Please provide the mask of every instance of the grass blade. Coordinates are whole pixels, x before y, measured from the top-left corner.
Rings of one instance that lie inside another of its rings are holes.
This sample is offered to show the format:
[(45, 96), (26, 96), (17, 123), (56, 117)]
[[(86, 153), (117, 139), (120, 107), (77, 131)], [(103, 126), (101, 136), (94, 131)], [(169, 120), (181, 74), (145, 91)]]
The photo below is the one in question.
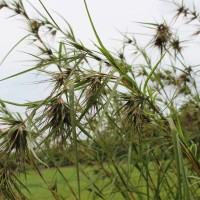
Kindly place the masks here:
[(74, 92), (74, 83), (75, 82), (71, 83), (69, 91), (70, 108), (70, 115), (72, 128), (73, 140), (75, 149), (76, 169), (77, 176), (78, 192), (78, 199), (81, 200), (81, 196), (80, 183), (80, 177), (79, 173), (80, 171), (79, 167), (78, 154), (77, 135), (76, 133), (76, 129), (75, 112), (74, 95), (75, 95)]

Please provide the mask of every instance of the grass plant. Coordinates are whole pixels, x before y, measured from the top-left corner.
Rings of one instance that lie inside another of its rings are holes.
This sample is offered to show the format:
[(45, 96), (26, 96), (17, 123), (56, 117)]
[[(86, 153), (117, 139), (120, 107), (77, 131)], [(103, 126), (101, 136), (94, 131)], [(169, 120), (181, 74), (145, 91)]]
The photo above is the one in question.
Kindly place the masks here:
[[(109, 200), (113, 199), (138, 200), (148, 199), (187, 200), (200, 199), (200, 189), (199, 138), (200, 124), (197, 116), (191, 123), (195, 124), (195, 128), (187, 129), (183, 122), (190, 117), (186, 108), (191, 108), (191, 115), (199, 116), (200, 101), (198, 77), (199, 73), (198, 66), (193, 67), (185, 61), (182, 43), (173, 28), (164, 20), (160, 23), (140, 22), (152, 33), (152, 37), (147, 44), (143, 46), (135, 39), (134, 34), (123, 34), (122, 47), (119, 51), (113, 52), (103, 43), (94, 23), (86, 0), (83, 0), (90, 24), (97, 41), (93, 49), (89, 48), (77, 39), (69, 23), (61, 16), (69, 29), (65, 30), (48, 10), (41, 0), (38, 0), (44, 12), (40, 11), (27, 1), (38, 14), (38, 18), (33, 18), (27, 11), (23, 0), (2, 0), (0, 4), (0, 9), (6, 9), (12, 13), (12, 17), (19, 16), (26, 22), (27, 35), (14, 45), (2, 60), (1, 65), (20, 42), (28, 41), (35, 49), (37, 53), (28, 53), (34, 60), (33, 65), (25, 70), (4, 78), (0, 81), (10, 80), (15, 77), (32, 72), (39, 74), (47, 78), (38, 83), (49, 83), (51, 90), (46, 98), (37, 101), (22, 103), (12, 102), (0, 98), (0, 195), (1, 199), (54, 199), (58, 200), (69, 199), (89, 199), (93, 200), (98, 199)], [(187, 22), (186, 26), (190, 26), (195, 23), (199, 23), (199, 14), (195, 7), (191, 9), (182, 3), (171, 2), (176, 8), (174, 23), (181, 15)], [(25, 108), (25, 113), (17, 113), (9, 110), (9, 105)], [(44, 31), (46, 36), (53, 37), (58, 45), (48, 42), (44, 36)], [(198, 35), (200, 31), (195, 29), (194, 35)], [(72, 167), (62, 168), (64, 164)], [(50, 164), (53, 169), (46, 169)]]

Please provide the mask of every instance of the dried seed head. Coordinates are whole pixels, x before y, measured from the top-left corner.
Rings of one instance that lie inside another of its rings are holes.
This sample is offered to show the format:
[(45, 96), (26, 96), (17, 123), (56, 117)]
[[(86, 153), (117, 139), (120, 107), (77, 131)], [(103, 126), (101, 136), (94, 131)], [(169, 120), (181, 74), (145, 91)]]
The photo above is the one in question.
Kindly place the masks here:
[(182, 14), (185, 16), (187, 16), (189, 13), (188, 7), (187, 9), (185, 6), (180, 6), (177, 10), (177, 16), (178, 16)]
[(21, 192), (21, 188), (26, 189), (26, 188), (18, 179), (16, 175), (16, 169), (15, 171), (16, 166), (15, 166), (16, 164), (12, 162), (4, 161), (1, 160), (0, 165), (0, 184), (1, 182), (0, 193), (1, 199), (27, 199), (25, 195)]
[(125, 54), (121, 53), (120, 52), (119, 57), (122, 61), (124, 59), (124, 55)]
[(59, 99), (55, 99), (48, 104), (45, 108), (43, 112), (43, 114), (44, 118), (40, 121), (40, 127), (42, 124), (42, 129), (48, 131), (48, 136), (46, 137), (53, 142), (57, 143), (58, 144), (63, 144), (67, 142), (66, 139), (70, 136), (71, 130), (71, 125), (70, 110), (67, 104), (66, 103), (62, 98), (57, 98)]
[[(60, 91), (60, 89), (64, 86), (66, 85), (66, 81), (68, 81), (70, 77), (71, 70), (72, 69), (68, 68), (66, 70), (61, 72), (55, 73), (47, 72), (49, 76), (50, 74), (51, 78), (45, 81), (49, 82), (55, 86), (52, 87), (54, 87), (52, 91), (52, 94), (56, 92), (57, 91), (61, 92)], [(75, 70), (73, 76), (71, 76), (73, 79), (76, 74), (77, 76), (77, 73)]]
[(199, 18), (199, 12), (198, 14), (195, 10), (191, 12), (192, 18), (191, 16), (190, 21), (192, 21), (198, 18)]
[(154, 37), (153, 44), (161, 50), (161, 54), (163, 50), (164, 49), (166, 48), (166, 46), (170, 40), (172, 35), (172, 34), (169, 28), (166, 24), (162, 23), (161, 25), (160, 23), (157, 27), (156, 31), (156, 35)]
[(132, 39), (128, 38), (127, 39), (126, 43), (129, 44), (130, 44), (134, 41)]
[(64, 100), (62, 98), (58, 98), (60, 99), (57, 99), (57, 103), (56, 101), (55, 104), (50, 107), (50, 113), (49, 113), (51, 117), (50, 123), (51, 125), (51, 129), (56, 129), (61, 122), (62, 122), (69, 128), (71, 127), (70, 112), (69, 108), (66, 106)]
[(184, 73), (180, 75), (178, 79), (179, 80), (185, 83), (188, 82), (190, 82), (190, 77), (189, 79), (188, 74)]
[(189, 67), (186, 67), (186, 71), (188, 72), (189, 75), (192, 71), (192, 67), (191, 66), (187, 66)]
[(146, 99), (142, 96), (136, 95), (131, 96), (127, 95), (122, 95), (121, 97), (124, 102), (125, 100), (125, 104), (123, 106), (123, 115), (124, 113), (123, 121), (123, 125), (124, 127), (129, 129), (130, 127), (134, 127), (139, 130), (141, 128), (142, 124), (142, 123), (146, 123), (150, 121), (149, 117), (144, 114), (142, 110), (142, 106), (145, 100)]
[(88, 82), (88, 87), (86, 91), (86, 98), (89, 99), (98, 91), (101, 85), (102, 79), (102, 77), (100, 76), (94, 76), (87, 78)]
[(39, 29), (42, 25), (40, 22), (36, 21), (32, 21), (30, 24), (31, 32), (38, 34)]
[[(91, 106), (92, 104), (90, 111), (92, 111), (94, 109), (98, 110), (99, 108), (99, 98), (97, 98), (93, 99), (92, 96), (93, 98), (96, 94), (101, 88), (102, 82), (104, 78), (104, 77), (98, 74), (97, 75), (93, 75), (89, 77), (86, 78), (85, 89), (84, 93), (85, 97), (82, 102), (82, 104), (87, 104), (92, 103)], [(106, 95), (107, 93), (105, 89), (106, 88), (102, 89), (101, 95)]]
[(53, 30), (52, 29), (51, 34), (53, 37), (56, 35), (57, 31), (58, 30)]
[(20, 1), (18, 2), (14, 1), (16, 2), (12, 3), (13, 7), (13, 9), (12, 9), (16, 14), (20, 14), (24, 16), (26, 15), (24, 10), (23, 6)]
[(4, 153), (2, 156), (2, 157), (7, 159), (13, 154), (15, 154), (15, 160), (17, 161), (15, 162), (20, 164), (20, 167), (24, 168), (25, 166), (25, 160), (28, 160), (28, 158), (27, 154), (28, 150), (27, 137), (28, 133), (26, 129), (26, 127), (23, 121), (17, 121), (11, 120), (13, 121), (5, 122), (5, 123), (8, 128), (1, 132), (1, 136), (0, 134), (2, 140), (1, 143), (1, 147), (3, 148), (4, 152)]
[(170, 46), (171, 46), (175, 53), (175, 56), (177, 53), (181, 53), (182, 47), (181, 48), (179, 39), (172, 39), (170, 42)]

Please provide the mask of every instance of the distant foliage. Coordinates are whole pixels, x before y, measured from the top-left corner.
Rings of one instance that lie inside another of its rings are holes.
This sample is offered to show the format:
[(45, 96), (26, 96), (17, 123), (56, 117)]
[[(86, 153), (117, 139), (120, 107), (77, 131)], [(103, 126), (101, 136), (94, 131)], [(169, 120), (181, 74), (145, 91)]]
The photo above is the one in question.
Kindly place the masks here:
[[(5, 199), (29, 199), (29, 189), (26, 184), (21, 182), (21, 176), (25, 175), (30, 170), (35, 170), (39, 175), (54, 199), (67, 199), (59, 193), (59, 185), (52, 186), (43, 176), (42, 169), (50, 167), (55, 167), (57, 174), (61, 175), (70, 191), (70, 198), (80, 200), (83, 192), (88, 191), (88, 199), (134, 199), (174, 199), (187, 200), (200, 198), (200, 187), (199, 183), (200, 169), (199, 159), (200, 145), (199, 135), (200, 129), (200, 120), (199, 65), (193, 66), (187, 63), (184, 52), (184, 42), (179, 39), (178, 31), (173, 27), (181, 16), (188, 27), (198, 23), (197, 28), (188, 43), (193, 41), (194, 35), (200, 35), (199, 24), (200, 18), (195, 6), (191, 9), (182, 2), (181, 4), (175, 1), (169, 2), (176, 10), (175, 16), (172, 16), (172, 23), (169, 24), (164, 20), (159, 23), (153, 23), (147, 22), (141, 23), (152, 36), (144, 46), (133, 34), (123, 34), (122, 48), (115, 52), (111, 52), (102, 42), (93, 22), (85, 0), (84, 1), (85, 6), (91, 26), (97, 40), (94, 49), (89, 48), (77, 39), (69, 23), (60, 15), (61, 19), (66, 24), (64, 28), (58, 23), (40, 0), (39, 1), (45, 13), (42, 13), (29, 2), (18, 0), (11, 1), (3, 0), (0, 4), (0, 9), (6, 9), (10, 12), (12, 17), (19, 16), (26, 24), (27, 35), (20, 40), (18, 44), (25, 41), (34, 48), (35, 53), (29, 52), (33, 61), (32, 67), (4, 79), (8, 81), (13, 78), (28, 73), (36, 73), (44, 77), (37, 84), (48, 83), (51, 90), (46, 98), (26, 103), (10, 102), (5, 99), (0, 99), (0, 198)], [(76, 168), (76, 188), (71, 181), (71, 178), (63, 175), (59, 168), (71, 165)], [(26, 11), (26, 3), (29, 3), (38, 14), (38, 18), (34, 18)], [(25, 113), (17, 113), (10, 110), (9, 105), (24, 108)], [(80, 174), (85, 177), (90, 184), (84, 188), (81, 183)], [(48, 42), (47, 37), (54, 38), (54, 42)]]

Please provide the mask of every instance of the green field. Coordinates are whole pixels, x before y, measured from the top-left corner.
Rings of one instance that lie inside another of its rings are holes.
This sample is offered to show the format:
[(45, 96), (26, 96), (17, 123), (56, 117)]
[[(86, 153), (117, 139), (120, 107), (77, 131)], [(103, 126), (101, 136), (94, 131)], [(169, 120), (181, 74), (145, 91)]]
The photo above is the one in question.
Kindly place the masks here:
[[(46, 199), (51, 200), (55, 199), (52, 194), (50, 190), (49, 191), (48, 186), (54, 189), (59, 195), (60, 199), (67, 199), (72, 200), (76, 199), (72, 191), (72, 189), (77, 196), (78, 196), (77, 182), (76, 175), (76, 168), (74, 167), (67, 167), (60, 169), (61, 173), (57, 170), (53, 168), (51, 169), (42, 170), (42, 175), (45, 179), (46, 183), (45, 183), (37, 172), (32, 171), (28, 171), (25, 178), (24, 174), (23, 176), (22, 174), (21, 179), (25, 186), (27, 187), (31, 194), (30, 194), (24, 190), (25, 193), (29, 200), (44, 200)], [(81, 195), (82, 199), (94, 199), (92, 198), (95, 194), (96, 198), (96, 199), (100, 199), (91, 189), (89, 192), (88, 188), (92, 188), (91, 183), (81, 172), (80, 176), (81, 190)], [(93, 182), (98, 184), (98, 186), (104, 185), (107, 180), (103, 179), (98, 179), (95, 175), (93, 171), (91, 171), (91, 168), (89, 168), (85, 170), (90, 177), (90, 181), (94, 181)], [(107, 190), (109, 198), (117, 197), (117, 199), (122, 199), (119, 194), (115, 193), (117, 194), (110, 195), (111, 187)], [(65, 177), (65, 178), (60, 174), (62, 173)], [(68, 184), (66, 181), (67, 178)]]
[[(60, 199), (75, 200), (76, 198), (73, 194), (73, 192), (78, 196), (76, 169), (74, 166), (62, 168), (61, 167), (60, 172), (54, 168), (41, 170), (44, 180), (45, 178), (46, 184), (38, 173), (31, 170), (27, 172), (26, 177), (22, 174), (20, 178), (31, 194), (25, 191), (23, 191), (30, 200), (44, 200), (46, 199), (51, 200), (55, 199), (48, 187), (51, 187), (58, 194)], [(81, 195), (81, 199), (102, 199), (98, 195), (97, 190), (92, 183), (96, 184), (103, 192), (102, 192), (106, 198), (106, 200), (113, 199), (121, 200), (124, 199), (120, 193), (116, 188), (117, 187), (114, 183), (115, 178), (113, 178), (113, 181), (109, 182), (108, 178), (104, 178), (99, 174), (94, 172), (94, 169), (91, 167), (86, 167), (88, 168), (82, 166), (82, 169), (80, 175)], [(131, 173), (131, 184), (133, 184), (136, 191), (132, 191), (134, 192), (138, 198), (138, 193), (141, 193), (140, 199), (146, 199), (146, 195), (143, 193), (146, 193), (146, 181), (140, 176), (140, 172), (134, 168)], [(153, 180), (155, 187), (159, 182), (158, 175), (151, 164), (149, 170), (154, 180)], [(168, 175), (168, 183), (171, 183), (171, 191), (173, 191), (174, 183), (176, 183), (176, 177), (174, 173), (170, 172)], [(167, 195), (165, 190), (161, 189), (162, 199), (167, 199)], [(150, 195), (154, 198), (154, 194), (150, 191)], [(169, 179), (173, 178), (173, 184)], [(83, 175), (83, 170), (87, 176)], [(126, 166), (123, 167), (126, 168)]]
[[(55, 169), (48, 169), (46, 170), (42, 170), (42, 175), (45, 179), (46, 183), (45, 183), (37, 172), (31, 171), (28, 172), (24, 178), (24, 176), (21, 178), (23, 182), (26, 186), (30, 192), (32, 194), (28, 194), (26, 191), (26, 196), (31, 200), (40, 200), (49, 199), (47, 200), (55, 199), (52, 194), (48, 188), (48, 186), (55, 189), (59, 195), (60, 195), (65, 199), (74, 199), (76, 198), (72, 195), (72, 191), (70, 191), (69, 187), (62, 175)], [(77, 193), (77, 192), (76, 171), (74, 167), (69, 167), (61, 169), (61, 171), (65, 177), (66, 177), (69, 182), (70, 186), (71, 186), (75, 193)], [(87, 186), (87, 182), (85, 178), (81, 175), (81, 184), (83, 191), (85, 186)], [(89, 192), (85, 191), (81, 193), (86, 200), (88, 198)]]
[[(54, 168), (42, 170), (42, 175), (46, 182), (46, 184), (38, 173), (31, 170), (27, 172), (26, 176), (22, 175), (20, 177), (23, 183), (28, 189), (30, 192), (30, 194), (24, 190), (23, 191), (30, 200), (44, 200), (46, 199), (51, 200), (55, 199), (51, 192), (48, 188), (49, 187), (53, 188), (57, 193), (61, 199), (73, 200), (76, 199), (73, 192), (78, 196), (76, 169), (75, 167), (67, 167), (62, 169), (61, 167), (60, 172)], [(114, 185), (109, 183), (108, 178), (102, 178), (99, 174), (95, 174), (94, 169), (90, 167), (84, 169), (84, 172), (86, 172), (89, 179), (82, 173), (80, 173), (81, 195), (81, 199), (102, 199), (98, 195), (97, 191), (92, 183), (95, 183), (99, 188), (103, 189), (105, 196), (107, 196), (107, 199), (118, 199), (116, 200), (124, 199), (118, 191), (115, 192)], [(135, 171), (136, 172), (132, 172), (132, 182), (138, 182), (139, 177), (139, 173)], [(140, 189), (143, 188), (144, 190), (144, 186), (140, 185)], [(63, 174), (65, 177), (64, 179)]]

